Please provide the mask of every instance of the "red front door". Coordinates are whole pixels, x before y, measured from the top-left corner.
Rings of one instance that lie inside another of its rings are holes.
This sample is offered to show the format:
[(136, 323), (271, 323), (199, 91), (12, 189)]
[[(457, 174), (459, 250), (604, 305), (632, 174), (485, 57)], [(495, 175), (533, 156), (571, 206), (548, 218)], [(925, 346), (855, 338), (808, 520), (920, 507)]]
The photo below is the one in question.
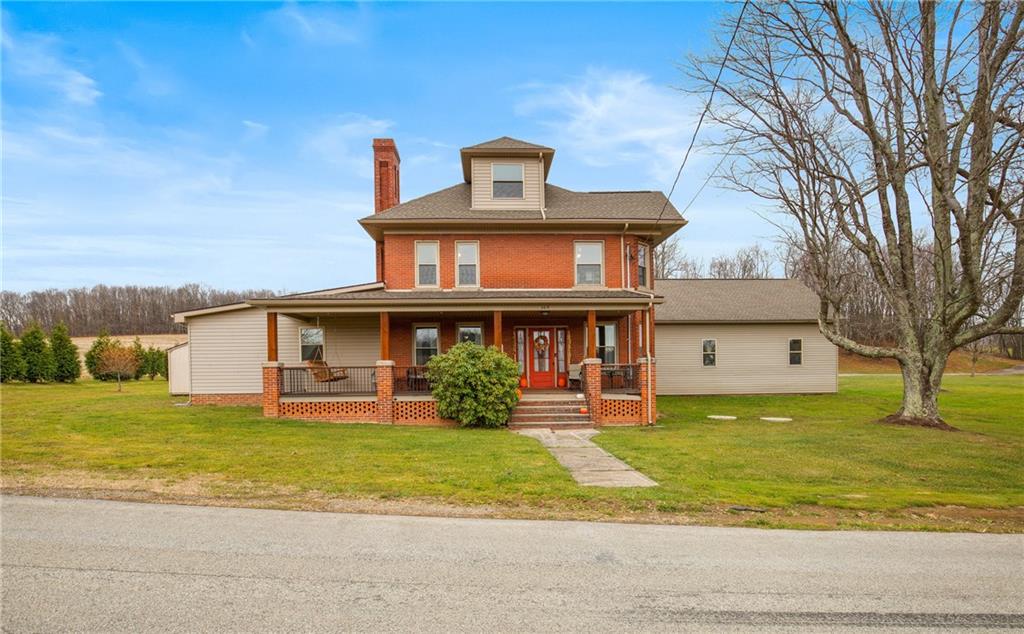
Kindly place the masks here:
[(544, 389), (554, 388), (556, 384), (556, 371), (553, 352), (555, 348), (554, 330), (550, 328), (532, 328), (528, 330), (529, 353), (529, 386), (533, 388)]

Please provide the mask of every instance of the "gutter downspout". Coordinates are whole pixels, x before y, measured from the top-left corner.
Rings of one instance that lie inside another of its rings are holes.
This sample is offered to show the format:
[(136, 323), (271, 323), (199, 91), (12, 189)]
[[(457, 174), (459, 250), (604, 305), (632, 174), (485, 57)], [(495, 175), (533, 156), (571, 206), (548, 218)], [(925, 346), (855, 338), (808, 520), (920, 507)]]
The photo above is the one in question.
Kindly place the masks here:
[[(626, 261), (626, 250), (624, 238), (629, 226), (627, 221), (620, 235), (620, 280), (622, 280), (622, 285), (624, 289), (629, 289), (629, 281), (627, 278), (629, 268)], [(632, 337), (633, 333), (632, 328), (632, 314), (627, 316), (628, 329), (627, 346), (627, 358), (632, 360)]]

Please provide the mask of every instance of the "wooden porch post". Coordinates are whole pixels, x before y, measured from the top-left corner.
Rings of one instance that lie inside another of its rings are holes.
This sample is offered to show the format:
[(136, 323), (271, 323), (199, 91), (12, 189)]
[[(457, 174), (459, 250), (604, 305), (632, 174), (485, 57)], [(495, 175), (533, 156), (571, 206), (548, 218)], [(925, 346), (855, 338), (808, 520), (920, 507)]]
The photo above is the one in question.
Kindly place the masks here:
[(383, 311), (379, 313), (380, 321), (379, 334), (380, 340), (380, 360), (390, 360), (390, 321), (388, 312)]
[(587, 312), (587, 330), (588, 334), (587, 343), (587, 349), (586, 358), (596, 358), (597, 342), (596, 311), (592, 309)]
[(278, 362), (278, 333), (277, 326), (278, 324), (276, 312), (267, 312), (267, 362)]
[(504, 353), (502, 326), (502, 311), (493, 311), (493, 345), (497, 346)]

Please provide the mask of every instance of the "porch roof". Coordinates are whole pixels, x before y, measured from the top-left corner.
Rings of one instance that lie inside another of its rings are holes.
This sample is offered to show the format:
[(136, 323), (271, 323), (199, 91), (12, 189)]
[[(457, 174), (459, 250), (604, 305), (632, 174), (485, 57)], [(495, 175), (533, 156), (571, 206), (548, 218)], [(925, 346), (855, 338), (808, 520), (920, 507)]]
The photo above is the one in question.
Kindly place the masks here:
[(417, 310), (432, 308), (449, 311), (462, 309), (493, 310), (572, 310), (606, 308), (620, 310), (639, 310), (647, 307), (651, 302), (658, 304), (662, 302), (661, 297), (630, 290), (569, 289), (557, 290), (501, 289), (497, 290), (369, 290), (342, 294), (306, 295), (290, 297), (249, 299), (249, 305), (286, 310), (315, 309), (339, 312), (354, 312), (360, 309), (382, 309), (390, 311)]

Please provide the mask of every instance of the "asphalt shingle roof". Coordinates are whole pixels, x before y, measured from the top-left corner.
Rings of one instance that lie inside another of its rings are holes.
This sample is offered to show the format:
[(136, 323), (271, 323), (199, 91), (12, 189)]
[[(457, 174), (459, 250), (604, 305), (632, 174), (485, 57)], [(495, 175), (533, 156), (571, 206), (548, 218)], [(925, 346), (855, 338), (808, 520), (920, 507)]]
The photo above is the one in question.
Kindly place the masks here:
[(664, 302), (655, 310), (656, 322), (777, 322), (816, 321), (818, 317), (819, 301), (817, 295), (799, 280), (783, 279), (736, 280), (700, 279), (660, 279), (655, 281), (655, 292), (664, 297)]
[(507, 136), (503, 136), (492, 140), (463, 148), (463, 150), (537, 150), (553, 151), (552, 148), (527, 142)]
[(336, 300), (340, 301), (367, 300), (377, 300), (400, 301), (404, 299), (411, 300), (441, 300), (445, 301), (523, 299), (636, 299), (640, 300), (647, 299), (648, 295), (628, 290), (527, 290), (454, 290), (450, 291), (438, 290), (414, 290), (404, 291), (372, 290), (343, 293), (306, 294), (278, 299), (300, 302), (304, 300)]
[(664, 206), (663, 221), (677, 223), (683, 219), (671, 202), (665, 205), (666, 197), (662, 192), (652, 191), (576, 192), (549, 184), (545, 185), (545, 210), (543, 216), (540, 210), (534, 209), (508, 210), (472, 209), (471, 184), (463, 183), (405, 202), (383, 212), (362, 219), (374, 221), (429, 220), (512, 220), (541, 219), (545, 217), (550, 220), (657, 220)]

